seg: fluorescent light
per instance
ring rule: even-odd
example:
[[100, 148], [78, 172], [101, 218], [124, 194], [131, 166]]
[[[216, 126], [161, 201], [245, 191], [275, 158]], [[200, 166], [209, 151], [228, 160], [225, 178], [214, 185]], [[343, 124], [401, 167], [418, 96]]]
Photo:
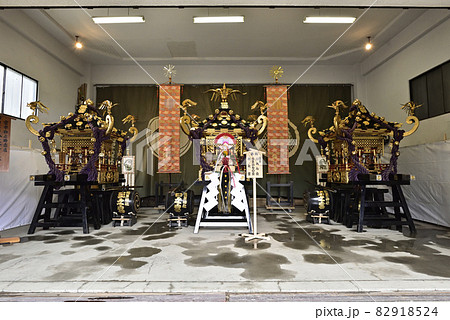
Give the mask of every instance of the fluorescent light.
[[303, 21], [303, 23], [345, 23], [349, 24], [353, 23], [356, 19], [355, 17], [326, 17], [321, 16], [317, 17], [306, 17]]
[[193, 22], [196, 23], [243, 23], [244, 21], [244, 16], [218, 16], [212, 17], [214, 16], [208, 16], [204, 17], [193, 17]]
[[92, 17], [92, 20], [97, 24], [107, 24], [126, 23], [141, 23], [145, 22], [145, 20], [143, 16], [100, 16], [96, 17]]

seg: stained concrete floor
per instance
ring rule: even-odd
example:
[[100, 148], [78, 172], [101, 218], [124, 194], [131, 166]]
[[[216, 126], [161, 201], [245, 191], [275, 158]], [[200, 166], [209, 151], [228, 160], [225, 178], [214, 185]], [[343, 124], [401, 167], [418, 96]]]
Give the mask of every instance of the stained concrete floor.
[[91, 299], [108, 298], [165, 301], [187, 300], [228, 301], [279, 300], [328, 299], [339, 294], [351, 300], [399, 299], [400, 294], [410, 300], [419, 297], [425, 297], [429, 300], [450, 300], [450, 229], [417, 222], [418, 235], [410, 236], [406, 226], [403, 233], [393, 230], [378, 228], [366, 228], [366, 232], [358, 233], [337, 223], [314, 225], [306, 222], [303, 207], [287, 215], [280, 210], [278, 215], [261, 213], [258, 220], [258, 230], [269, 234], [272, 240], [248, 244], [238, 235], [246, 229], [201, 228], [199, 234], [193, 234], [193, 226], [171, 230], [166, 223], [167, 216], [153, 209], [142, 209], [137, 224], [131, 227], [102, 226], [100, 230], [91, 230], [91, 234], [83, 234], [81, 228], [54, 228], [50, 230], [37, 229], [35, 234], [27, 236], [25, 227], [0, 232], [0, 236], [22, 236], [22, 243], [0, 246], [0, 300], [10, 299], [23, 301], [38, 296], [42, 299]]

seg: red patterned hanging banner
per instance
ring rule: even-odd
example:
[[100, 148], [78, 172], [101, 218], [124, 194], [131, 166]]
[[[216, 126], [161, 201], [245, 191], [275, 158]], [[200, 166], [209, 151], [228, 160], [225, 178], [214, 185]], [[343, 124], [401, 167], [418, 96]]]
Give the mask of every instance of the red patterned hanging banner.
[[158, 173], [180, 173], [180, 126], [179, 122], [180, 118], [180, 111], [179, 107], [180, 103], [180, 93], [181, 85], [160, 85], [159, 90], [159, 146]]
[[268, 146], [268, 174], [289, 174], [289, 137], [288, 114], [287, 86], [283, 85], [274, 85], [270, 86], [266, 86], [267, 107], [268, 126], [267, 130]]

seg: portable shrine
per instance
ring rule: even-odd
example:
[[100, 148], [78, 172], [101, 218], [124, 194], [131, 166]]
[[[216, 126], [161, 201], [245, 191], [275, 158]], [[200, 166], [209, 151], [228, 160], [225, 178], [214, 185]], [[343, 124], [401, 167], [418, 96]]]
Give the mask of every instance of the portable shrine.
[[[411, 232], [416, 232], [401, 186], [410, 184], [411, 176], [397, 173], [397, 161], [400, 154], [399, 147], [401, 140], [415, 132], [419, 125], [419, 119], [413, 114], [417, 106], [413, 102], [409, 102], [401, 107], [408, 113], [406, 124], [413, 124], [413, 128], [406, 132], [402, 129], [403, 123], [390, 122], [368, 110], [359, 100], [355, 100], [349, 108], [341, 101], [336, 101], [329, 107], [335, 109], [335, 114], [332, 127], [318, 132], [316, 139], [313, 135], [318, 131], [314, 126], [314, 117], [308, 116], [302, 122], [311, 126], [308, 132], [309, 138], [315, 142], [320, 144], [322, 156], [326, 159], [328, 166], [326, 177], [327, 184], [333, 188], [336, 193], [331, 215], [336, 221], [344, 223], [349, 227], [356, 223], [358, 232], [363, 232], [363, 225], [386, 226], [395, 225], [400, 231], [402, 225], [408, 225]], [[386, 143], [389, 143], [391, 148], [389, 162], [382, 162]], [[392, 201], [385, 201], [384, 194], [390, 192], [392, 196]], [[345, 109], [349, 109], [348, 116], [342, 118], [341, 114]], [[395, 211], [388, 211], [387, 208], [393, 208]]]
[[[43, 129], [39, 130], [34, 129], [31, 125], [40, 122], [36, 111], [47, 112], [48, 108], [38, 101], [28, 105], [34, 112], [26, 120], [26, 126], [31, 133], [37, 136], [43, 147], [42, 153], [50, 169], [46, 175], [37, 175], [31, 177], [35, 184], [45, 186], [28, 233], [34, 233], [36, 227], [69, 226], [82, 226], [85, 233], [89, 233], [88, 220], [93, 222], [95, 228], [99, 228], [101, 223], [109, 223], [113, 217], [125, 220], [131, 225], [140, 201], [138, 193], [130, 187], [121, 187], [120, 163], [126, 147], [127, 140], [137, 135], [137, 130], [134, 125], [136, 119], [130, 115], [123, 119], [123, 123], [132, 123], [128, 132], [120, 130], [114, 127], [114, 118], [112, 114], [113, 104], [109, 101], [104, 101], [98, 109], [93, 105], [92, 101], [88, 100], [84, 104], [77, 105], [74, 113], [70, 113], [66, 116], [61, 116], [60, 121], [51, 123], [43, 123]], [[58, 153], [55, 140], [56, 135], [61, 137], [61, 146]], [[53, 194], [58, 195], [57, 201], [53, 203]], [[52, 212], [53, 207], [56, 211]]]
[[210, 226], [219, 227], [237, 226], [246, 227], [251, 231], [251, 224], [246, 193], [244, 186], [246, 168], [245, 163], [245, 153], [248, 147], [254, 143], [257, 138], [265, 129], [267, 125], [267, 117], [263, 113], [251, 121], [246, 121], [228, 107], [228, 98], [235, 98], [235, 94], [246, 94], [239, 91], [227, 88], [225, 84], [221, 88], [211, 89], [206, 92], [212, 92], [212, 100], [220, 100], [220, 108], [216, 109], [214, 113], [202, 121], [196, 116], [191, 116], [187, 111], [187, 107], [197, 104], [190, 100], [186, 100], [181, 104], [185, 114], [180, 119], [181, 127], [184, 133], [192, 139], [198, 139], [200, 143], [200, 151], [197, 155], [200, 163], [199, 180], [205, 182], [201, 198], [194, 233], [198, 232], [200, 227], [206, 227]]
[[[374, 113], [370, 113], [359, 100], [355, 100], [349, 108], [341, 101], [336, 101], [329, 107], [335, 110], [333, 125], [327, 129], [318, 132], [318, 138], [312, 136], [318, 131], [314, 126], [314, 117], [308, 117], [304, 120], [304, 124], [308, 123], [312, 126], [308, 131], [309, 138], [320, 145], [322, 154], [326, 159], [328, 163], [327, 181], [335, 183], [347, 183], [358, 179], [358, 174], [370, 174], [379, 175], [381, 180], [387, 180], [390, 174], [397, 173], [397, 163], [400, 141], [417, 130], [420, 121], [414, 115], [415, 104], [410, 102], [401, 108], [410, 110], [406, 122], [414, 125], [412, 129], [406, 132], [401, 129], [403, 123], [389, 122]], [[389, 163], [382, 163], [385, 148], [385, 144], [391, 142], [392, 148]], [[345, 109], [350, 109], [347, 117], [341, 119], [341, 114]]]

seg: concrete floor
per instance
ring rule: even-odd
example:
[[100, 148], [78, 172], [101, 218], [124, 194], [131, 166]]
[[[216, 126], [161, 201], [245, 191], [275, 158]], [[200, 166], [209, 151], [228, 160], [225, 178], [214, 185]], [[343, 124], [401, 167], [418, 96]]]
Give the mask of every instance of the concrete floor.
[[0, 236], [22, 236], [22, 243], [0, 246], [0, 301], [32, 299], [38, 295], [40, 300], [100, 299], [130, 299], [160, 301], [196, 300], [211, 301], [287, 301], [304, 299], [321, 301], [341, 295], [344, 299], [365, 301], [399, 299], [400, 294], [407, 299], [450, 300], [450, 229], [417, 222], [417, 236], [410, 237], [406, 226], [403, 233], [394, 230], [366, 228], [366, 232], [360, 234], [337, 223], [314, 225], [306, 222], [303, 208], [299, 208], [289, 215], [279, 211], [278, 215], [261, 213], [258, 220], [259, 231], [268, 233], [272, 239], [257, 244], [247, 243], [238, 235], [246, 229], [201, 228], [199, 234], [193, 234], [193, 226], [180, 229], [169, 229], [166, 222], [167, 216], [153, 209], [141, 209], [137, 224], [131, 227], [102, 226], [100, 230], [91, 230], [91, 234], [83, 234], [81, 228], [56, 228], [49, 230], [38, 228], [35, 234], [27, 236], [25, 227], [0, 232]]

